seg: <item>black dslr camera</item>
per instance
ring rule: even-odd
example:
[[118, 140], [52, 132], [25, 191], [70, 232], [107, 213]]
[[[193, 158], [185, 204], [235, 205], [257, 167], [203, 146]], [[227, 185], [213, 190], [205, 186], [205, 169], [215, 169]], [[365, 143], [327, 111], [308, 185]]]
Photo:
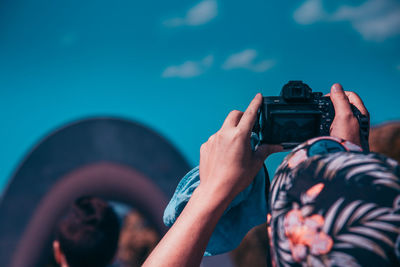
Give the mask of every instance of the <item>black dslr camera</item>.
[[[273, 144], [280, 144], [286, 149], [290, 149], [311, 138], [319, 136], [330, 136], [330, 127], [335, 115], [335, 111], [329, 96], [325, 96], [320, 92], [313, 92], [309, 86], [301, 81], [290, 81], [282, 88], [280, 96], [264, 97], [262, 106], [259, 111], [259, 119], [256, 123], [254, 130], [259, 136], [262, 143]], [[360, 137], [362, 146], [365, 151], [369, 151], [368, 139], [369, 131], [369, 120], [353, 105], [351, 105], [353, 113], [358, 120], [360, 127]]]

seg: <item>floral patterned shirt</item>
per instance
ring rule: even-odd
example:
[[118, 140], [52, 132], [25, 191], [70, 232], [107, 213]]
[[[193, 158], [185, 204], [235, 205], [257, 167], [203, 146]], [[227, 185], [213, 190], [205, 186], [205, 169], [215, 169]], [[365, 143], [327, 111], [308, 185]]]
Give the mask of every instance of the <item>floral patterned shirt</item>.
[[278, 169], [271, 184], [269, 195], [269, 208], [268, 225], [272, 265], [279, 266], [400, 266], [400, 167], [396, 161], [374, 153], [363, 153], [359, 147], [349, 142], [332, 137], [320, 137], [308, 141], [295, 148], [284, 160]]

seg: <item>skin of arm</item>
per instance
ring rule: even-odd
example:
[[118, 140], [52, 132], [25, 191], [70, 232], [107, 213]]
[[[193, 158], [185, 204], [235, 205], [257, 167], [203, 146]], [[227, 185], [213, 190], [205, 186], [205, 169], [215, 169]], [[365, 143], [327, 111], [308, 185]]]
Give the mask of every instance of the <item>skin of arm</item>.
[[[194, 192], [190, 200], [175, 223], [163, 238], [142, 266], [199, 266], [208, 242], [217, 223], [224, 211], [237, 194], [246, 188], [252, 181], [268, 155], [282, 150], [281, 146], [267, 145], [260, 145], [255, 152], [251, 150], [250, 137], [252, 128], [256, 119], [257, 111], [261, 104], [262, 100], [261, 94], [257, 94], [244, 113], [236, 110], [230, 113], [219, 131], [210, 137], [208, 141], [201, 146], [200, 153], [200, 185]], [[345, 92], [340, 84], [333, 84], [330, 95], [336, 114], [330, 130], [331, 135], [347, 140], [360, 145], [359, 129], [358, 122], [351, 111], [350, 104], [354, 105], [365, 115], [369, 116], [368, 112], [358, 95], [352, 92]]]
[[218, 192], [210, 192], [200, 185], [195, 191], [187, 205], [175, 223], [163, 238], [146, 261], [143, 266], [199, 266], [208, 242], [215, 227], [219, 219], [222, 215], [229, 203], [228, 199], [222, 200], [214, 198], [219, 195]]
[[219, 131], [210, 137], [208, 141], [201, 146], [200, 153], [200, 185], [194, 192], [190, 200], [175, 223], [153, 251], [143, 266], [199, 266], [209, 239], [218, 221], [227, 207], [237, 194], [246, 188], [252, 181], [268, 155], [281, 150], [281, 146], [263, 145], [259, 146], [255, 152], [251, 148], [250, 139], [251, 131], [257, 116], [257, 112], [262, 102], [262, 94], [257, 94], [244, 113], [236, 110], [230, 113]]

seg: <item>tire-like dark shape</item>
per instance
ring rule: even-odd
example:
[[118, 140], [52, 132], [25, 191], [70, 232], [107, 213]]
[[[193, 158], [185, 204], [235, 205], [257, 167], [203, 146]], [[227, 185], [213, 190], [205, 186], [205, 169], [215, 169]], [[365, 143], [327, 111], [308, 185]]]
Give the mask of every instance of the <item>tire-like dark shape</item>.
[[172, 144], [155, 132], [137, 123], [117, 118], [92, 118], [73, 123], [55, 131], [42, 140], [29, 154], [18, 167], [0, 201], [0, 260], [1, 266], [19, 267], [24, 266], [39, 266], [48, 259], [54, 226], [67, 207], [78, 197], [84, 195], [91, 195], [121, 202], [134, 207], [143, 213], [162, 235], [166, 230], [162, 223], [162, 213], [179, 180], [189, 169], [188, 163]]

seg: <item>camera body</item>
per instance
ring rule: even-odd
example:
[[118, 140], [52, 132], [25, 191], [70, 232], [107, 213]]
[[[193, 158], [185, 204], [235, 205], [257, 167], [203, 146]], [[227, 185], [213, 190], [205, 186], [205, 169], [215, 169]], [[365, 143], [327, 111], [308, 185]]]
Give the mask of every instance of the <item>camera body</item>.
[[[290, 81], [282, 88], [280, 96], [276, 96], [264, 97], [262, 106], [259, 111], [259, 119], [255, 126], [255, 132], [259, 134], [260, 139], [262, 143], [273, 144], [280, 144], [286, 149], [290, 149], [307, 140], [319, 136], [330, 136], [330, 127], [335, 116], [335, 111], [329, 96], [325, 96], [320, 92], [313, 92], [309, 86], [301, 81]], [[353, 113], [359, 122], [360, 128], [360, 135], [361, 141], [364, 151], [369, 151], [368, 141], [369, 129], [369, 121], [353, 104], [351, 106]]]

